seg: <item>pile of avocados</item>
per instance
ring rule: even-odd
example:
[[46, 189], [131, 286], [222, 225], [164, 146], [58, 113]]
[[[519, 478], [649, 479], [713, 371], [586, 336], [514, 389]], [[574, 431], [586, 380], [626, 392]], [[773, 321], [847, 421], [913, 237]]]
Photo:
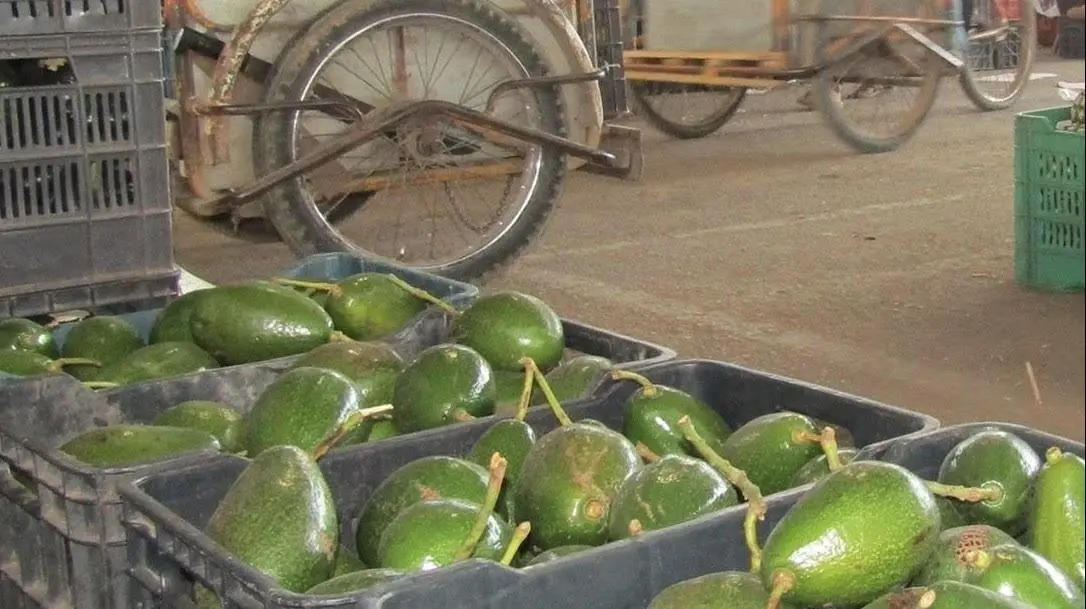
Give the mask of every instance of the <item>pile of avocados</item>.
[[1004, 430], [984, 429], [961, 441], [944, 457], [935, 480], [926, 480], [893, 463], [863, 460], [839, 463], [828, 446], [825, 454], [834, 462], [830, 473], [822, 478], [775, 525], [761, 548], [754, 536], [748, 536], [751, 570], [714, 573], [671, 585], [652, 600], [649, 609], [795, 609], [818, 607], [881, 609], [1080, 609], [1086, 605], [1084, 571], [1086, 503], [1086, 469], [1082, 458], [1053, 447], [1040, 456], [1022, 438]]
[[65, 372], [96, 388], [109, 388], [231, 365], [253, 363], [305, 353], [319, 346], [345, 341], [375, 341], [389, 338], [432, 304], [453, 312], [452, 306], [390, 273], [363, 272], [332, 283], [277, 278], [215, 287], [184, 294], [169, 304], [157, 315], [146, 342], [140, 332], [122, 318], [110, 316], [89, 317], [73, 324], [59, 349], [51, 329], [26, 318], [0, 319], [0, 372], [23, 377]]

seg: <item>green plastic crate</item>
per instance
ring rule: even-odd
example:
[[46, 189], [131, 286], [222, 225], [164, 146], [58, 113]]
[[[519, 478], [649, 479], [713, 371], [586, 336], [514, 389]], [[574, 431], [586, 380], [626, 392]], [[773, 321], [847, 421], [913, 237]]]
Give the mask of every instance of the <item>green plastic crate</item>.
[[1086, 140], [1081, 133], [1057, 130], [1056, 124], [1070, 118], [1070, 106], [1018, 113], [1015, 125], [1015, 276], [1020, 284], [1052, 291], [1082, 291], [1086, 282], [1086, 251], [1084, 247], [1084, 206], [1086, 202]]

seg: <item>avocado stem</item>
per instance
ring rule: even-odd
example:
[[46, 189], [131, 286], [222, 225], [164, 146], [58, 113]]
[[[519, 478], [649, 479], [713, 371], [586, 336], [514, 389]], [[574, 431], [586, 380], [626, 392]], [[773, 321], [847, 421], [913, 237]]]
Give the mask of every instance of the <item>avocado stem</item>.
[[446, 312], [457, 316], [460, 312], [456, 308], [434, 295], [422, 289], [416, 287], [409, 284], [399, 277], [392, 273], [386, 273], [387, 277], [397, 286], [419, 299], [434, 305]]
[[736, 467], [715, 452], [706, 441], [695, 429], [687, 414], [679, 419], [678, 424], [684, 436], [711, 466], [718, 470], [730, 483], [737, 487], [746, 499], [748, 508], [744, 523], [745, 540], [750, 554], [751, 571], [756, 572], [761, 569], [762, 552], [757, 539], [757, 522], [765, 519], [767, 508], [759, 488], [752, 482], [744, 471]]
[[111, 389], [116, 388], [120, 386], [120, 384], [114, 382], [100, 381], [82, 381], [83, 386], [93, 390], [98, 389]]
[[281, 285], [308, 289], [323, 292], [327, 292], [332, 296], [342, 296], [342, 289], [334, 283], [328, 282], [310, 281], [286, 278], [276, 277], [271, 280]]
[[50, 371], [59, 372], [66, 366], [73, 365], [86, 365], [99, 368], [103, 365], [99, 361], [87, 358], [59, 358], [52, 361], [49, 365]]
[[354, 340], [346, 334], [337, 330], [330, 333], [328, 343], [336, 342], [351, 342]]
[[978, 549], [970, 551], [965, 554], [965, 561], [971, 566], [976, 569], [986, 569], [992, 563], [991, 555], [986, 551]]
[[499, 563], [509, 566], [512, 562], [524, 541], [526, 540], [531, 530], [530, 522], [526, 521], [520, 523], [514, 530], [509, 543], [505, 549]]
[[778, 570], [773, 573], [771, 580], [772, 586], [769, 598], [767, 601], [765, 609], [778, 609], [784, 595], [793, 589], [796, 584], [796, 580], [795, 575], [788, 571]]
[[496, 507], [507, 467], [507, 460], [497, 452], [493, 452], [489, 465], [489, 478], [484, 503], [465, 541], [454, 555], [453, 560], [455, 562], [468, 559], [473, 555], [480, 540], [485, 533], [491, 517]]
[[461, 423], [465, 423], [470, 422], [476, 420], [476, 418], [464, 409], [457, 409], [452, 412], [452, 419], [457, 422]]
[[629, 523], [627, 529], [630, 537], [635, 537], [641, 535], [643, 532], [643, 526], [641, 522], [637, 519], [632, 519]]
[[932, 481], [923, 481], [927, 487], [934, 495], [947, 497], [970, 503], [989, 502], [997, 502], [1003, 499], [1004, 494], [1002, 488], [993, 484], [986, 484], [979, 487], [968, 487], [953, 485], [948, 485]]
[[518, 400], [516, 413], [514, 419], [517, 421], [523, 421], [526, 416], [530, 405], [532, 392], [534, 385], [534, 370], [525, 365], [525, 374], [521, 393]]
[[1059, 448], [1054, 446], [1049, 448], [1045, 451], [1045, 457], [1046, 463], [1050, 464], [1054, 464], [1061, 460], [1063, 456], [1063, 451]]
[[643, 394], [647, 397], [653, 397], [658, 393], [658, 389], [654, 383], [644, 376], [627, 370], [612, 370], [610, 373], [611, 378], [616, 381], [627, 380], [633, 381], [639, 384], [642, 388]]
[[352, 413], [327, 437], [319, 443], [313, 452], [313, 460], [319, 460], [335, 447], [345, 437], [370, 417], [385, 414], [393, 410], [393, 405], [381, 405], [358, 410]]
[[830, 472], [838, 471], [843, 465], [840, 459], [835, 430], [831, 427], [827, 426], [822, 431], [820, 440], [820, 444], [827, 460], [827, 465]]
[[524, 367], [531, 370], [536, 383], [540, 388], [544, 395], [553, 413], [561, 426], [567, 426], [572, 424], [573, 422], [561, 406], [560, 402], [554, 393], [544, 375], [534, 360], [529, 357], [523, 357], [518, 361]]
[[635, 446], [637, 452], [642, 459], [648, 463], [652, 463], [660, 460], [661, 457], [641, 442], [637, 442]]

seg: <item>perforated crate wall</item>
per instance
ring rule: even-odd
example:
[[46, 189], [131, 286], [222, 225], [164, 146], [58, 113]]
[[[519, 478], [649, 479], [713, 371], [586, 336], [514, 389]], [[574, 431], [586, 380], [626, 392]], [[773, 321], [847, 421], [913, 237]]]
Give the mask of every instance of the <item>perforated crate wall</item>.
[[135, 33], [0, 39], [0, 59], [14, 58], [33, 67], [45, 62], [58, 67], [54, 83], [0, 88], [0, 278], [0, 315], [27, 315], [52, 312], [59, 306], [82, 308], [112, 304], [135, 298], [159, 298], [176, 292], [176, 272], [173, 267], [168, 159], [166, 150], [161, 31]]
[[1070, 118], [1070, 106], [1022, 113], [1016, 117], [1015, 146], [1016, 197], [1015, 202], [1015, 268], [1017, 281], [1028, 286], [1061, 291], [1081, 291], [1086, 283], [1086, 249], [1084, 245], [1084, 224], [1086, 200], [1086, 140], [1082, 133], [1058, 130], [1056, 125]]
[[110, 32], [123, 32], [138, 29], [160, 28], [163, 23], [161, 3], [142, 0], [0, 0], [0, 37], [17, 36], [34, 36], [67, 33]]

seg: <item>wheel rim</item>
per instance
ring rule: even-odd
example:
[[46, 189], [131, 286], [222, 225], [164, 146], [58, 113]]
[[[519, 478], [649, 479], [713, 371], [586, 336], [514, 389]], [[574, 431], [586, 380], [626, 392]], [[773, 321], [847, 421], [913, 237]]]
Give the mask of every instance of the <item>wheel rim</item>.
[[[296, 183], [309, 203], [342, 239], [375, 254], [425, 270], [438, 271], [468, 259], [503, 238], [516, 223], [540, 183], [542, 149], [537, 145], [504, 146], [443, 122], [421, 121], [396, 130], [339, 158]], [[437, 99], [484, 111], [490, 91], [500, 81], [529, 77], [529, 71], [506, 44], [476, 24], [452, 15], [412, 12], [374, 21], [328, 51], [303, 85], [301, 99], [311, 99], [321, 85], [321, 98], [327, 98], [329, 89], [379, 109], [393, 103]], [[292, 113], [288, 133], [291, 161], [350, 126], [347, 121], [314, 111]], [[535, 98], [526, 90], [516, 90], [497, 99], [493, 115], [519, 124], [539, 128]], [[451, 239], [439, 239], [439, 223], [454, 225]], [[345, 195], [347, 181], [363, 187]], [[354, 209], [344, 214], [344, 203]]]
[[661, 119], [690, 130], [701, 130], [714, 128], [721, 118], [731, 114], [741, 92], [740, 89], [678, 83], [645, 81], [632, 83], [638, 100], [643, 105], [645, 110], [654, 114]]
[[826, 80], [831, 92], [822, 103], [834, 105], [828, 111], [835, 113], [858, 137], [871, 141], [889, 142], [908, 137], [930, 108], [931, 89], [937, 85], [938, 76], [928, 51], [921, 45], [909, 39], [900, 36], [880, 39], [853, 57], [836, 62], [819, 75]]
[[1016, 19], [1006, 20], [999, 14], [995, 1], [978, 3], [971, 22], [982, 25], [970, 35], [964, 59], [968, 70], [968, 76], [977, 94], [994, 104], [1006, 104], [1018, 97], [1028, 82], [1033, 50], [1031, 21], [1033, 8], [1032, 3], [1018, 3], [1019, 11], [1028, 11], [1023, 15], [1015, 15]]

